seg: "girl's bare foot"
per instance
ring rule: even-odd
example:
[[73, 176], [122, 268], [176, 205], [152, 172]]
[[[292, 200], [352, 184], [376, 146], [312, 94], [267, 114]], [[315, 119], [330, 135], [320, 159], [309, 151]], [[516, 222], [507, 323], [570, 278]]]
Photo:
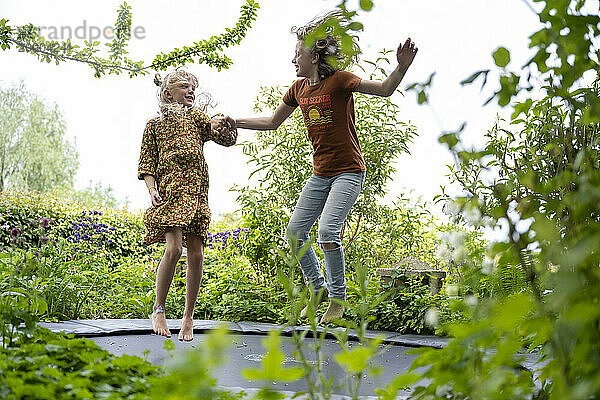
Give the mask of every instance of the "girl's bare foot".
[[192, 341], [193, 339], [193, 320], [194, 319], [185, 317], [183, 318], [182, 319], [182, 324], [181, 329], [178, 336], [178, 340], [183, 341]]
[[171, 333], [167, 325], [164, 308], [160, 306], [156, 306], [154, 310], [151, 317], [152, 321], [152, 328], [155, 333], [162, 336], [169, 338], [171, 337]]

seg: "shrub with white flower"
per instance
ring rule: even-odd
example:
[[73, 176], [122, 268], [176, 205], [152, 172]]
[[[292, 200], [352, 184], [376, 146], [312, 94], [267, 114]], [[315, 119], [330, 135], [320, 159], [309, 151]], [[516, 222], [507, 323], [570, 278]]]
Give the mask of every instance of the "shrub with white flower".
[[442, 261], [451, 262], [458, 264], [462, 264], [465, 260], [468, 253], [465, 244], [468, 235], [462, 231], [448, 231], [446, 232], [441, 232], [438, 236], [439, 244], [436, 253], [436, 257]]
[[494, 260], [489, 257], [486, 257], [484, 254], [484, 258], [481, 269], [481, 272], [486, 275], [490, 275], [494, 273], [496, 270], [496, 264]]
[[440, 313], [438, 309], [434, 307], [431, 307], [426, 311], [425, 316], [425, 321], [428, 326], [432, 327], [436, 327], [439, 325]]

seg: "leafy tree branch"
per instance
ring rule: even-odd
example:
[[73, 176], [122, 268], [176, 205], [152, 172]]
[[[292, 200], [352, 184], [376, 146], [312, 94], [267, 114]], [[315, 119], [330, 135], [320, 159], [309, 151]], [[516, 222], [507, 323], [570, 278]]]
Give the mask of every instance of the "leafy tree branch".
[[120, 6], [115, 26], [115, 38], [109, 43], [104, 44], [109, 48], [108, 58], [98, 56], [100, 41], [85, 41], [84, 47], [72, 43], [70, 39], [61, 42], [47, 39], [39, 33], [40, 29], [30, 24], [22, 26], [10, 26], [7, 19], [0, 19], [0, 49], [5, 50], [15, 48], [22, 52], [30, 53], [43, 62], [55, 62], [58, 66], [59, 62], [72, 61], [88, 64], [94, 70], [94, 76], [99, 78], [106, 74], [119, 74], [123, 72], [128, 72], [130, 77], [146, 74], [151, 70], [157, 71], [179, 66], [194, 62], [206, 64], [219, 70], [229, 68], [232, 62], [222, 51], [227, 48], [241, 43], [256, 16], [259, 4], [253, 0], [248, 0], [241, 8], [239, 19], [233, 28], [226, 28], [223, 34], [195, 42], [191, 45], [175, 49], [168, 53], [161, 53], [155, 56], [151, 64], [145, 66], [143, 61], [135, 61], [128, 58], [127, 46], [131, 35], [131, 7], [125, 2]]

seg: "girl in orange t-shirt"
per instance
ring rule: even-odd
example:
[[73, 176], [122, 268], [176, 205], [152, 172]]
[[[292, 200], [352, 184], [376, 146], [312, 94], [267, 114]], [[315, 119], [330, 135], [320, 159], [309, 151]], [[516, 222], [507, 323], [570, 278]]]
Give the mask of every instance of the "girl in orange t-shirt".
[[[339, 40], [331, 32], [317, 39], [312, 47], [306, 47], [305, 42], [306, 36], [329, 18], [338, 18], [342, 24], [346, 22], [342, 13], [335, 11], [317, 18], [304, 26], [293, 30], [298, 40], [292, 61], [299, 79], [291, 86], [272, 116], [259, 118], [239, 118], [235, 120], [237, 128], [259, 130], [275, 130], [299, 106], [302, 111], [309, 138], [313, 146], [313, 174], [305, 184], [287, 228], [287, 236], [299, 238], [300, 244], [308, 240], [310, 230], [319, 217], [318, 241], [324, 252], [327, 276], [327, 282], [320, 269], [314, 249], [309, 248], [300, 259], [301, 268], [308, 282], [321, 299], [330, 298], [327, 310], [321, 319], [322, 324], [341, 318], [344, 312], [343, 302], [346, 296], [345, 263], [340, 234], [346, 217], [361, 191], [366, 169], [355, 128], [353, 92], [389, 97], [395, 91], [413, 60], [418, 50], [409, 37], [397, 50], [398, 67], [382, 82], [362, 79], [351, 73], [337, 69], [327, 61], [332, 58], [342, 62], [345, 56], [340, 52]], [[302, 318], [306, 316], [307, 310], [306, 306], [301, 313]]]

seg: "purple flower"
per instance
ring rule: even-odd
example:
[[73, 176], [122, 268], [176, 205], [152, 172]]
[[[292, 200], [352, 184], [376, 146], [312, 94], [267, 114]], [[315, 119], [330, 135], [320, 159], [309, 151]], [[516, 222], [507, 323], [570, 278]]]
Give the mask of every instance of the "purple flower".
[[40, 241], [41, 244], [44, 245], [49, 241], [49, 238], [46, 236], [45, 236], [41, 238]]
[[4, 230], [10, 229], [10, 225], [9, 227], [8, 223], [4, 223], [4, 224], [0, 226], [0, 229], [6, 229]]
[[38, 221], [34, 220], [33, 220], [29, 222], [29, 226], [32, 227], [36, 227], [38, 225]]
[[51, 221], [50, 220], [49, 218], [40, 218], [39, 220], [41, 228], [48, 228], [48, 225], [49, 227]]

